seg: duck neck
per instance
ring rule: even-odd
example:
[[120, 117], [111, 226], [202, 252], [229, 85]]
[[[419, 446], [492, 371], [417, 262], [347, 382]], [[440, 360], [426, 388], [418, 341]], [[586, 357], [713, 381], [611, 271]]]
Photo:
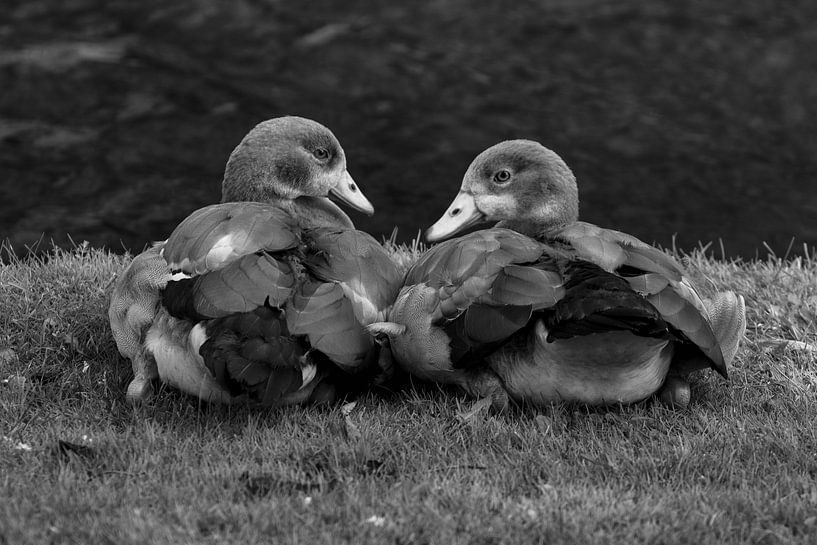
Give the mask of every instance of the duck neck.
[[506, 228], [512, 230], [541, 241], [551, 239], [571, 223], [571, 221], [540, 223], [522, 220], [504, 220], [497, 223], [496, 227]]
[[[297, 220], [298, 225], [304, 229], [324, 227], [353, 229], [354, 225], [346, 213], [326, 197], [301, 196], [293, 199], [284, 197], [267, 197], [262, 200], [257, 200], [253, 202], [262, 202], [279, 208]], [[221, 202], [242, 202], [247, 199], [227, 199], [223, 198]]]
[[325, 197], [315, 197], [303, 196], [289, 201], [289, 205], [294, 217], [298, 218], [301, 227], [305, 228], [328, 227], [343, 228], [354, 229], [354, 224], [347, 214], [333, 202]]

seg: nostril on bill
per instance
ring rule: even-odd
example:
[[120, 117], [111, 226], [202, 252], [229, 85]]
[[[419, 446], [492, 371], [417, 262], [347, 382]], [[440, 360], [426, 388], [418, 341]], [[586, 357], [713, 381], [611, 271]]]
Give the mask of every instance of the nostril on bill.
[[357, 191], [357, 189], [356, 184], [352, 183], [349, 186], [350, 190], [353, 192]]
[[452, 217], [458, 215], [461, 211], [461, 209], [460, 208], [456, 208], [452, 210], [451, 210], [450, 214]]

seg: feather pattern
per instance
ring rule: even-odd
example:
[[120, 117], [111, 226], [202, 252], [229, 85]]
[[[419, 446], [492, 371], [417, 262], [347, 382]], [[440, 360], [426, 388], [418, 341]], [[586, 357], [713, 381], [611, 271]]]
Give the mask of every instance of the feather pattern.
[[566, 262], [563, 267], [564, 283], [564, 297], [542, 313], [543, 318], [548, 330], [547, 340], [566, 339], [571, 337], [618, 330], [631, 331], [643, 336], [668, 337], [667, 326], [652, 306], [641, 296], [633, 291], [625, 280], [589, 262], [580, 260]]
[[271, 204], [245, 202], [216, 204], [199, 209], [186, 218], [174, 231], [165, 245], [163, 256], [173, 270], [179, 270], [185, 273], [199, 275], [222, 268], [243, 256], [260, 251], [281, 251], [294, 248], [299, 244], [297, 225], [281, 207]]
[[268, 307], [261, 307], [251, 312], [234, 314], [222, 319], [209, 321], [206, 325], [208, 340], [201, 345], [200, 353], [206, 366], [219, 384], [223, 384], [234, 395], [246, 395], [248, 399], [265, 406], [275, 405], [283, 398], [298, 391], [304, 384], [304, 379], [310, 375], [303, 373], [308, 366], [304, 360], [307, 348], [295, 338], [289, 335], [283, 313]]
[[305, 335], [309, 340], [311, 346], [325, 354], [337, 364], [348, 370], [353, 370], [355, 366], [361, 363], [372, 346], [371, 338], [356, 319], [351, 301], [345, 295], [341, 286], [333, 283], [307, 283], [296, 293], [287, 309], [287, 323], [291, 332], [296, 335]]
[[[285, 399], [305, 387], [302, 374], [314, 363], [305, 356], [313, 351], [320, 353], [321, 366], [327, 361], [346, 372], [354, 373], [372, 362], [366, 359], [375, 344], [363, 325], [382, 318], [396, 295], [402, 277], [381, 245], [366, 233], [344, 228], [302, 228], [285, 217], [280, 207], [258, 203], [230, 203], [206, 207], [181, 223], [168, 240], [164, 254], [184, 271], [189, 271], [190, 277], [168, 282], [162, 293], [163, 304], [173, 316], [206, 323], [207, 339], [200, 348], [207, 367], [219, 383], [236, 395], [242, 391], [250, 400], [267, 405], [277, 403], [275, 396]], [[327, 373], [313, 374], [310, 379], [320, 380]], [[205, 232], [186, 234], [188, 229], [200, 229]]]
[[605, 229], [583, 222], [576, 222], [554, 234], [554, 238], [567, 241], [578, 257], [588, 260], [608, 271], [627, 270], [626, 280], [632, 290], [642, 295], [668, 324], [696, 346], [706, 357], [711, 367], [726, 378], [727, 372], [719, 342], [713, 331], [703, 302], [691, 282], [684, 277], [682, 267], [667, 254], [632, 237], [618, 231]]
[[146, 348], [146, 335], [157, 316], [161, 302], [160, 290], [166, 287], [171, 275], [169, 267], [161, 255], [164, 242], [156, 244], [133, 259], [130, 265], [119, 278], [112, 291], [108, 314], [111, 330], [119, 352], [131, 361], [134, 378], [130, 384], [126, 395], [128, 400], [133, 402], [143, 398], [151, 391], [151, 380], [159, 377], [158, 369], [154, 358]]
[[355, 317], [361, 323], [370, 323], [384, 319], [385, 310], [393, 303], [402, 282], [402, 277], [391, 259], [383, 250], [382, 246], [370, 235], [361, 231], [324, 229], [309, 230], [310, 254], [305, 260], [304, 264], [311, 274], [321, 280], [338, 283], [343, 290], [344, 294], [351, 302]]
[[540, 310], [552, 306], [565, 295], [561, 276], [557, 271], [531, 266], [507, 265], [497, 276], [489, 293], [480, 298], [478, 302], [487, 304], [530, 305], [533, 310]]
[[[516, 304], [512, 296], [513, 289], [523, 289], [525, 279], [530, 280], [530, 275], [520, 272], [518, 268], [506, 268], [516, 264], [534, 262], [542, 253], [544, 247], [528, 237], [506, 229], [490, 229], [473, 233], [457, 239], [441, 243], [429, 250], [411, 267], [406, 276], [405, 285], [422, 284], [438, 289], [440, 318], [453, 319], [476, 300], [486, 304]], [[505, 294], [509, 297], [508, 301], [501, 299]], [[492, 291], [496, 284], [496, 294]]]
[[680, 281], [682, 273], [680, 266], [669, 256], [656, 248], [646, 244], [634, 237], [616, 230], [606, 229], [584, 222], [576, 221], [554, 233], [552, 237], [566, 242], [577, 257], [594, 263], [611, 273], [624, 266], [630, 266], [646, 272], [656, 273], [674, 281]]
[[234, 313], [249, 312], [267, 303], [272, 306], [281, 306], [292, 294], [295, 284], [295, 276], [290, 266], [268, 254], [250, 254], [239, 258], [223, 268], [193, 278], [170, 282], [162, 294], [163, 303], [173, 315], [195, 319], [203, 319], [223, 317]]
[[490, 277], [499, 273], [503, 266], [514, 263], [525, 263], [535, 261], [541, 253], [543, 247], [534, 240], [511, 230], [496, 228], [476, 232], [465, 236], [463, 243], [458, 243], [458, 239], [444, 242], [435, 246], [420, 257], [407, 274], [405, 285], [424, 283], [434, 288], [447, 284], [456, 285], [471, 277]]

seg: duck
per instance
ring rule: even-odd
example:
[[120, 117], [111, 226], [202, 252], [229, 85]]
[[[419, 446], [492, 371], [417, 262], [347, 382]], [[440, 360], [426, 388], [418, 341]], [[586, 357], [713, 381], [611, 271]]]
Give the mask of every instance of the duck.
[[347, 170], [345, 152], [332, 132], [316, 121], [289, 115], [264, 121], [255, 126], [230, 154], [223, 177], [221, 202], [198, 209], [182, 220], [166, 240], [158, 242], [134, 258], [114, 284], [108, 312], [112, 336], [121, 355], [132, 362], [133, 376], [126, 393], [127, 402], [138, 405], [151, 397], [155, 379], [208, 402], [274, 407], [312, 402], [329, 402], [378, 375], [379, 346], [363, 328], [370, 323], [385, 319], [387, 309], [395, 299], [403, 278], [384, 247], [369, 234], [355, 229], [351, 219], [330, 197], [366, 215], [375, 211]]
[[[368, 324], [367, 330], [391, 349], [396, 365], [418, 379], [457, 386], [473, 397], [490, 399], [492, 406], [501, 412], [511, 404], [542, 406], [564, 402], [591, 405], [631, 404], [655, 396], [672, 408], [686, 408], [690, 400], [689, 374], [709, 368], [726, 378], [746, 328], [744, 298], [730, 290], [704, 300], [678, 260], [629, 234], [579, 221], [578, 185], [571, 170], [558, 154], [533, 140], [508, 140], [480, 152], [467, 169], [459, 191], [443, 215], [425, 232], [428, 242], [437, 242], [410, 267], [387, 321]], [[472, 230], [487, 222], [494, 227]]]

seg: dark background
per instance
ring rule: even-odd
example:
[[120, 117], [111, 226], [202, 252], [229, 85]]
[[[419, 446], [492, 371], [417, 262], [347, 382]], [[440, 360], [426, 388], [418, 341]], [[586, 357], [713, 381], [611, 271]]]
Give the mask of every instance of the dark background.
[[40, 247], [88, 240], [92, 245], [141, 250], [147, 241], [163, 238], [190, 210], [219, 200], [223, 164], [238, 141], [257, 121], [289, 113], [310, 117], [330, 126], [346, 150], [351, 173], [378, 210], [373, 219], [352, 214], [359, 227], [384, 236], [399, 227], [398, 240], [408, 240], [439, 217], [455, 194], [468, 163], [483, 149], [505, 138], [536, 138], [562, 155], [579, 177], [582, 219], [630, 232], [649, 242], [688, 248], [721, 238], [728, 256], [765, 257], [764, 241], [781, 256], [794, 238], [794, 252], [817, 243], [817, 7], [815, 0], [767, 1], [573, 0], [478, 2], [451, 0], [399, 3], [392, 0], [309, 1], [111, 0], [3, 0], [0, 29], [0, 238], [7, 237], [18, 251], [42, 238]]

